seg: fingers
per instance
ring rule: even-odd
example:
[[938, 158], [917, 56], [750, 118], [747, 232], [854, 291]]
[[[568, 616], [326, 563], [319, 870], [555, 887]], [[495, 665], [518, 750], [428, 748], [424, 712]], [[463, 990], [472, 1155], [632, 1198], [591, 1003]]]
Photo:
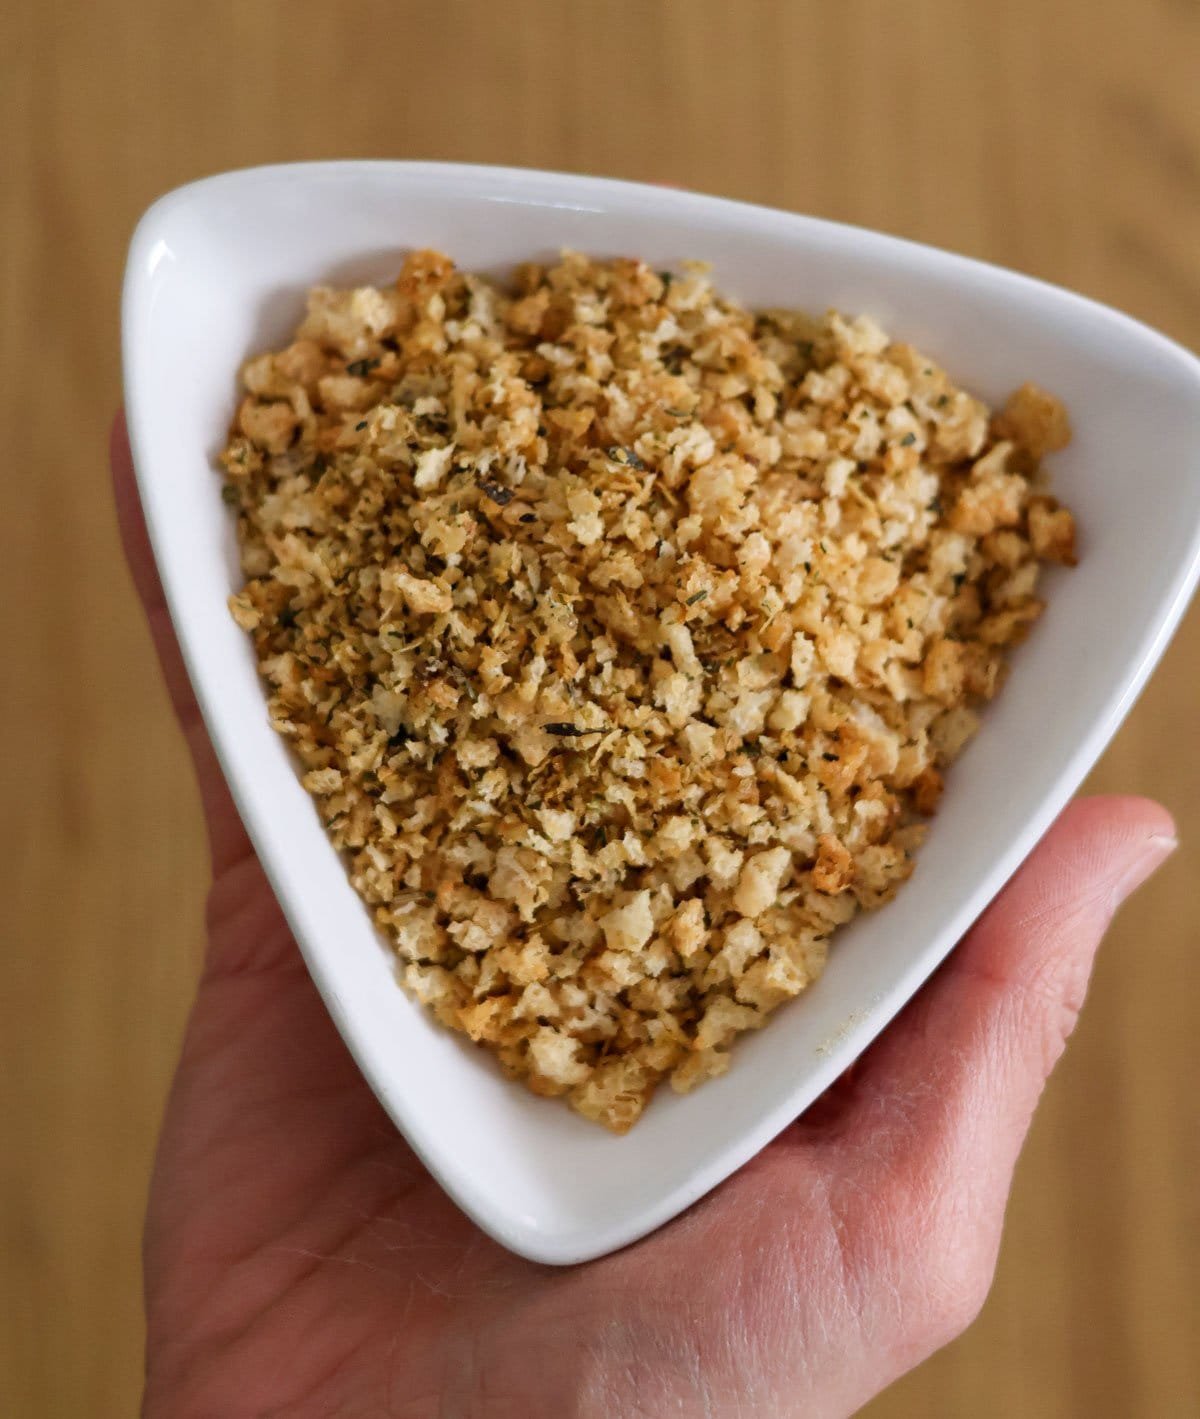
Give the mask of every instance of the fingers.
[[116, 415], [110, 434], [110, 461], [116, 511], [126, 559], [148, 622], [171, 702], [189, 745], [206, 818], [215, 874], [220, 875], [225, 869], [250, 854], [251, 849], [205, 729], [175, 635], [156, 567], [137, 491], [123, 412]]

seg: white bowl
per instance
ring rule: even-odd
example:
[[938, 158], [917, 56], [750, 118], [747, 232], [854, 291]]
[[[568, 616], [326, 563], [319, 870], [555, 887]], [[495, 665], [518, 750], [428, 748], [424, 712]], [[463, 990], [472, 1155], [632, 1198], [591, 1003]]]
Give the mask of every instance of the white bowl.
[[[148, 210], [131, 241], [123, 308], [126, 399], [139, 486], [172, 616], [207, 724], [242, 815], [327, 1006], [372, 1088], [432, 1173], [478, 1225], [514, 1251], [546, 1263], [576, 1263], [624, 1245], [662, 1224], [738, 1168], [800, 1112], [867, 1046], [941, 961], [1041, 835], [1116, 731], [1177, 623], [1200, 570], [1200, 361], [1158, 334], [1114, 311], [1013, 273], [871, 232], [680, 191], [568, 175], [440, 164], [348, 162], [266, 168], [223, 175], [176, 190]], [[737, 1047], [731, 1073], [683, 1098], [662, 1090], [631, 1134], [620, 1139], [505, 1080], [487, 1055], [437, 1025], [399, 989], [393, 960], [350, 886], [282, 741], [269, 726], [249, 640], [230, 619], [225, 597], [240, 584], [233, 533], [213, 461], [228, 428], [240, 360], [288, 336], [312, 283], [389, 281], [412, 246], [441, 247], [466, 269], [494, 272], [567, 245], [598, 255], [634, 254], [661, 266], [689, 256], [713, 261], [719, 286], [747, 302], [872, 313], [892, 332], [928, 349], [958, 379], [990, 401], [1030, 378], [1065, 398], [1077, 433], [1069, 450], [1053, 459], [1053, 481], [1080, 519], [1082, 565], [1047, 577], [1049, 604], [976, 741], [957, 766], [914, 877], [889, 906], [839, 934], [822, 981]]]

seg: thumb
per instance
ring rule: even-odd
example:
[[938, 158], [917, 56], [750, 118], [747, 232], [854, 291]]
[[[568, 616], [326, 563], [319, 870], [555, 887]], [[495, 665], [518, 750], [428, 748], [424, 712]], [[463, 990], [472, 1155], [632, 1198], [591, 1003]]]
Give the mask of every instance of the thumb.
[[1013, 1168], [1041, 1090], [1064, 1045], [1081, 1007], [1097, 946], [1116, 908], [1175, 847], [1174, 824], [1164, 809], [1141, 798], [1095, 798], [1072, 803], [935, 977], [866, 1055], [829, 1143], [835, 1193], [858, 1255], [875, 1277], [889, 1275], [910, 1352], [901, 1357], [904, 1368], [962, 1331], [981, 1307], [993, 1274]]
[[1071, 804], [936, 976], [865, 1059], [843, 1140], [860, 1159], [866, 1155], [889, 1170], [910, 1195], [931, 1199], [954, 1187], [999, 1221], [1014, 1165], [1044, 1083], [1061, 1053], [1082, 1005], [1098, 945], [1117, 907], [1160, 865], [1176, 846], [1174, 823], [1165, 808], [1134, 797], [1096, 797]]

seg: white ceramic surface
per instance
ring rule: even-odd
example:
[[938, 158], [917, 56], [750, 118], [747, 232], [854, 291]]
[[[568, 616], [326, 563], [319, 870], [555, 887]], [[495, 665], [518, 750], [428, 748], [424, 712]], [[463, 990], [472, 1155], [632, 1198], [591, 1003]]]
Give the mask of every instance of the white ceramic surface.
[[[788, 1123], [858, 1055], [935, 968], [1037, 840], [1108, 742], [1158, 658], [1194, 586], [1200, 561], [1200, 362], [1170, 341], [1114, 311], [1018, 275], [878, 234], [699, 195], [575, 176], [449, 165], [357, 162], [277, 167], [226, 174], [173, 192], [148, 210], [131, 242], [123, 309], [126, 398], [139, 484], [168, 601], [205, 717], [241, 812], [333, 1017], [383, 1105], [445, 1188], [482, 1227], [517, 1253], [553, 1264], [589, 1259], [645, 1235], [720, 1182]], [[1081, 522], [1082, 565], [1047, 577], [1049, 605], [979, 735], [955, 769], [914, 877], [892, 904], [841, 933], [822, 981], [739, 1046], [731, 1073], [682, 1099], [664, 1090], [623, 1140], [504, 1080], [485, 1054], [432, 1023], [397, 987], [392, 960], [358, 901], [267, 716], [250, 646], [224, 604], [238, 580], [232, 527], [213, 462], [233, 410], [238, 362], [290, 332], [311, 283], [391, 280], [406, 248], [439, 246], [467, 268], [495, 273], [568, 244], [597, 255], [635, 254], [661, 266], [689, 256], [713, 261], [718, 285], [746, 301], [871, 313], [897, 334], [929, 349], [960, 381], [992, 401], [1030, 377], [1065, 398], [1077, 432], [1071, 448], [1053, 460], [1054, 482]]]

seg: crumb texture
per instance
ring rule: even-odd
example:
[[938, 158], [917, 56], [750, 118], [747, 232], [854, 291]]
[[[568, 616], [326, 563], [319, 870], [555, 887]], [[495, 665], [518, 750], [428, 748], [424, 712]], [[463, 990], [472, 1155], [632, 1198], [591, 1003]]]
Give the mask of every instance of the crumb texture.
[[1074, 520], [1044, 489], [1039, 463], [1070, 438], [1062, 404], [1027, 384], [995, 415], [930, 360], [865, 318], [747, 310], [720, 295], [699, 264], [662, 274], [635, 260], [595, 261], [578, 254], [519, 269], [511, 289], [460, 272], [439, 252], [410, 255], [393, 288], [315, 289], [293, 343], [244, 365], [244, 395], [223, 460], [225, 498], [236, 510], [245, 583], [230, 607], [253, 641], [275, 728], [287, 739], [354, 884], [398, 954], [404, 986], [443, 1022], [493, 1051], [508, 1074], [620, 1133], [633, 1125], [660, 1080], [683, 1092], [728, 1068], [732, 1042], [816, 979], [836, 928], [887, 901], [907, 875], [943, 777], [1004, 677], [1006, 651], [1040, 614], [1039, 563], [1075, 561]]

